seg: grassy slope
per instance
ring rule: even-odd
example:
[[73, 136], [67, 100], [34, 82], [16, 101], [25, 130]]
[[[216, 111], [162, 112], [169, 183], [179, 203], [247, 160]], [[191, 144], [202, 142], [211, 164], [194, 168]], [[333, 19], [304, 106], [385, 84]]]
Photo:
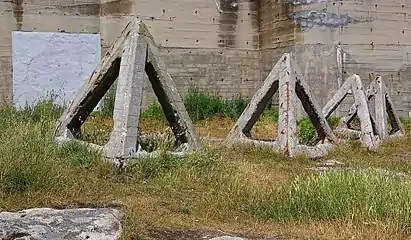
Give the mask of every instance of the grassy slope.
[[[246, 148], [227, 149], [214, 142], [205, 142], [205, 150], [180, 160], [164, 155], [155, 159], [143, 159], [121, 173], [114, 171], [100, 159], [99, 155], [72, 143], [59, 149], [52, 143], [51, 134], [58, 112], [51, 104], [43, 104], [34, 109], [17, 112], [13, 110], [0, 110], [0, 210], [17, 210], [32, 207], [63, 207], [120, 205], [125, 214], [124, 221], [124, 239], [133, 239], [144, 236], [148, 229], [165, 227], [182, 228], [216, 228], [226, 232], [257, 232], [284, 236], [288, 239], [345, 239], [406, 239], [411, 209], [411, 188], [407, 179], [401, 182], [374, 174], [338, 174], [322, 176], [315, 175], [306, 168], [316, 164], [305, 158], [289, 159], [264, 149]], [[368, 153], [356, 143], [349, 143], [339, 147], [325, 158], [344, 162], [351, 166], [367, 167], [372, 166], [410, 173], [409, 156], [411, 147], [408, 139], [384, 144], [377, 153]], [[110, 118], [96, 116], [84, 128], [85, 139], [101, 144], [107, 140], [111, 124]], [[224, 137], [234, 122], [223, 118], [199, 121], [196, 127], [203, 137]], [[275, 138], [275, 128], [267, 118], [259, 122], [254, 130], [259, 137]], [[146, 132], [167, 130], [164, 120], [144, 119], [141, 124], [141, 131]]]

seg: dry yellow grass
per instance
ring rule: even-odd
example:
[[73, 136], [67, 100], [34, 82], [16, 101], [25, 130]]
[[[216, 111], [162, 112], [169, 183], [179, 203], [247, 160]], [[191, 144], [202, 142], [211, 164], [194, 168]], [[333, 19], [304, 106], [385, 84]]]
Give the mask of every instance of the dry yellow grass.
[[[359, 239], [369, 240], [407, 239], [408, 233], [391, 221], [320, 220], [309, 220], [303, 221], [291, 220], [283, 222], [275, 221], [264, 221], [249, 211], [249, 206], [272, 192], [279, 186], [286, 184], [297, 176], [303, 178], [313, 174], [308, 168], [317, 164], [304, 157], [292, 159], [282, 156], [265, 149], [239, 147], [228, 149], [216, 142], [205, 142], [204, 150], [179, 162], [165, 158], [141, 161], [137, 165], [122, 172], [114, 172], [95, 155], [90, 156], [82, 149], [72, 149], [62, 152], [54, 146], [49, 138], [54, 118], [47, 122], [29, 122], [12, 119], [6, 126], [6, 131], [0, 134], [0, 143], [4, 144], [0, 151], [1, 182], [4, 178], [4, 169], [16, 171], [33, 163], [42, 163], [49, 172], [33, 167], [29, 175], [38, 182], [37, 186], [29, 184], [21, 191], [0, 188], [0, 210], [18, 210], [33, 207], [118, 206], [125, 214], [123, 239], [149, 239], [153, 230], [166, 228], [177, 229], [203, 229], [229, 233], [260, 234], [277, 236], [281, 239]], [[349, 143], [339, 147], [323, 160], [332, 159], [344, 162], [350, 166], [377, 167], [410, 173], [411, 167], [408, 163], [411, 147], [407, 140], [385, 143], [377, 153], [369, 153], [361, 149], [357, 144]], [[84, 139], [103, 145], [108, 138], [112, 124], [111, 118], [95, 116], [90, 118], [83, 128]], [[224, 138], [233, 125], [234, 121], [226, 119], [208, 119], [195, 125], [201, 137]], [[263, 118], [256, 125], [252, 133], [255, 138], [272, 139], [276, 137], [276, 128], [270, 119]], [[139, 125], [142, 132], [163, 132], [167, 130], [166, 121], [159, 119], [143, 119]], [[22, 160], [13, 168], [9, 165], [17, 160]], [[49, 180], [53, 180], [53, 185], [49, 187]], [[27, 143], [28, 136], [32, 140]]]

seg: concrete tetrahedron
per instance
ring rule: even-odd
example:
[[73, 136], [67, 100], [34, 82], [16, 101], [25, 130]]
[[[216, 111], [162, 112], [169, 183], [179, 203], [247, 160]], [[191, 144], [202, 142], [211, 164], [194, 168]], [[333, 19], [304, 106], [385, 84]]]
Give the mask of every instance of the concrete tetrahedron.
[[[299, 152], [304, 153], [313, 158], [322, 156], [326, 154], [337, 140], [323, 115], [314, 98], [309, 87], [301, 73], [291, 53], [286, 53], [280, 59], [273, 68], [265, 80], [261, 88], [255, 94], [239, 118], [227, 137], [226, 142], [229, 146], [238, 143], [250, 143], [257, 146], [267, 146], [293, 157]], [[279, 90], [279, 118], [278, 135], [276, 141], [271, 142], [267, 141], [260, 141], [251, 139], [250, 131], [277, 90]], [[303, 145], [299, 145], [296, 132], [297, 126], [295, 111], [297, 96], [300, 100], [305, 110], [316, 128], [319, 140], [327, 139], [328, 143], [323, 141], [315, 146], [310, 147]]]
[[59, 142], [73, 140], [80, 135], [81, 126], [117, 78], [117, 88], [113, 118], [114, 125], [108, 142], [105, 146], [89, 145], [104, 151], [105, 155], [111, 159], [123, 159], [148, 154], [140, 148], [138, 128], [143, 90], [143, 83], [144, 75], [147, 74], [154, 91], [176, 138], [176, 146], [179, 151], [194, 150], [200, 148], [200, 142], [180, 96], [171, 77], [168, 73], [164, 63], [159, 57], [159, 51], [146, 27], [140, 20], [136, 19], [128, 24], [85, 84], [77, 94], [74, 100], [59, 119], [54, 132], [54, 136]]
[[[404, 134], [403, 128], [392, 102], [382, 77], [378, 77], [364, 90], [361, 79], [358, 75], [354, 74], [344, 82], [340, 89], [336, 92], [323, 109], [323, 114], [327, 119], [332, 113], [345, 98], [351, 89], [351, 91], [354, 97], [354, 103], [350, 108], [347, 114], [340, 119], [340, 123], [336, 130], [336, 133], [341, 136], [350, 138], [361, 139], [362, 143], [370, 150], [374, 150], [378, 147], [378, 143], [388, 137], [393, 136], [400, 136]], [[361, 131], [350, 129], [350, 124], [356, 115], [359, 117], [361, 125]], [[368, 103], [374, 96], [375, 102], [375, 118], [370, 114]], [[392, 128], [389, 134], [388, 131], [387, 114]]]

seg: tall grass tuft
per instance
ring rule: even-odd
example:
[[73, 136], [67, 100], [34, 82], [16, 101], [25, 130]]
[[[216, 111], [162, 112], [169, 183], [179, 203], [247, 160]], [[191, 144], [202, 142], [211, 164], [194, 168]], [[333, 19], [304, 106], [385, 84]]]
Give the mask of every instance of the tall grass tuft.
[[116, 89], [116, 84], [113, 84], [110, 88], [105, 95], [102, 100], [101, 113], [102, 114], [106, 116], [113, 116], [114, 109], [115, 105]]
[[224, 99], [220, 97], [209, 94], [196, 88], [191, 88], [185, 96], [184, 99], [184, 103], [188, 112], [188, 113], [193, 121], [197, 121], [217, 116], [235, 119], [239, 117], [247, 105], [249, 101], [239, 96], [233, 99]]
[[408, 181], [398, 179], [392, 176], [386, 175], [379, 171], [366, 171], [334, 172], [321, 175], [315, 175], [305, 180], [298, 178], [290, 184], [285, 184], [277, 190], [273, 190], [271, 194], [265, 195], [254, 202], [250, 209], [257, 217], [267, 220], [275, 220], [279, 221], [294, 220], [370, 220], [389, 220], [394, 221], [404, 227], [408, 227], [411, 215], [411, 188]]
[[[298, 121], [297, 130], [297, 134], [302, 144], [309, 144], [307, 145], [313, 144], [317, 136], [316, 130], [314, 126], [309, 117], [306, 117]], [[333, 128], [337, 127], [339, 120], [340, 119], [337, 117], [332, 116], [327, 119], [327, 121], [332, 129]]]
[[[98, 166], [100, 157], [96, 152], [95, 154], [78, 147], [70, 146], [66, 146], [61, 149], [56, 146], [52, 138], [52, 133], [55, 122], [61, 113], [62, 108], [56, 105], [50, 100], [44, 100], [20, 110], [11, 107], [0, 110], [0, 117], [3, 128], [0, 134], [0, 198], [13, 194], [27, 194], [32, 195], [38, 193], [49, 193], [70, 192], [71, 188], [81, 183], [82, 169], [89, 169], [93, 164]], [[72, 165], [78, 167], [73, 169]]]

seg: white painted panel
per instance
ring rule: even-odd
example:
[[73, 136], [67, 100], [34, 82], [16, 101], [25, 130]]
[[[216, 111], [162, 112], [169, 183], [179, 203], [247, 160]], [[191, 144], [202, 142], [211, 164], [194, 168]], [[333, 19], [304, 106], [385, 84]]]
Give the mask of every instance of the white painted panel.
[[44, 32], [22, 32], [14, 31], [12, 35], [13, 61], [13, 89], [14, 105], [19, 108], [24, 107], [26, 103], [31, 104], [42, 98], [52, 97], [56, 103], [65, 104], [72, 100], [76, 92], [83, 84], [98, 64], [100, 60], [100, 34], [83, 34]]

